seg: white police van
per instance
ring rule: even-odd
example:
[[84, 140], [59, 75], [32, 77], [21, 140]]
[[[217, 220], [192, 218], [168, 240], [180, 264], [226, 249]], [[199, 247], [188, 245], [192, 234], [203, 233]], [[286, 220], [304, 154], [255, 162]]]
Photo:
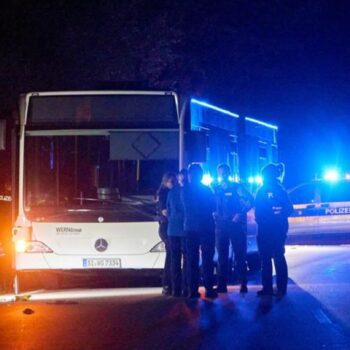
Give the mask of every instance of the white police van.
[[334, 172], [332, 176], [327, 176], [321, 180], [316, 180], [306, 183], [300, 185], [291, 190], [289, 194], [295, 210], [289, 220], [290, 225], [289, 234], [290, 237], [303, 235], [312, 236], [342, 236], [346, 237], [350, 232], [350, 179], [348, 175], [341, 180]]

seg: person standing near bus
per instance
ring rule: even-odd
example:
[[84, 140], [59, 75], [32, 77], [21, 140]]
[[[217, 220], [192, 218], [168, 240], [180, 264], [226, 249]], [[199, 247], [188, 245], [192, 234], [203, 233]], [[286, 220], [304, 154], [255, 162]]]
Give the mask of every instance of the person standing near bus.
[[293, 206], [286, 191], [279, 180], [282, 171], [280, 165], [269, 164], [262, 169], [263, 184], [257, 193], [255, 203], [255, 216], [258, 227], [258, 234], [257, 238], [259, 251], [262, 263], [262, 284], [263, 288], [258, 292], [258, 296], [268, 296], [273, 295], [272, 262], [273, 259], [276, 272], [277, 290], [275, 296], [282, 298], [287, 293], [288, 274], [288, 269], [285, 257], [285, 245], [288, 229], [288, 218], [293, 211]]
[[183, 186], [179, 185], [184, 182], [179, 182], [168, 192], [167, 203], [167, 211], [168, 227], [167, 231], [168, 235], [168, 241], [170, 250], [171, 264], [172, 293], [174, 297], [188, 296], [188, 289], [186, 271], [187, 264], [186, 249], [186, 243], [184, 227], [184, 210], [181, 198], [181, 194]]
[[184, 187], [188, 182], [188, 173], [187, 169], [184, 168], [182, 169], [178, 172], [178, 177], [177, 175], [178, 182], [181, 187]]
[[214, 188], [216, 199], [216, 210], [214, 215], [216, 224], [216, 239], [218, 254], [218, 281], [217, 292], [222, 293], [227, 293], [227, 286], [230, 270], [229, 249], [231, 244], [233, 250], [235, 267], [238, 274], [238, 278], [240, 282], [240, 293], [248, 293], [247, 282], [247, 265], [246, 261], [247, 255], [247, 212], [253, 207], [253, 197], [241, 184], [230, 181], [231, 171], [230, 167], [226, 164], [220, 164], [217, 168], [217, 175], [220, 180]]
[[177, 180], [176, 177], [176, 173], [168, 172], [163, 175], [161, 183], [156, 195], [157, 211], [159, 223], [159, 235], [165, 246], [165, 254], [166, 252], [165, 263], [163, 272], [162, 285], [163, 288], [162, 293], [164, 295], [172, 295], [171, 280], [171, 260], [169, 244], [168, 237], [167, 201], [168, 194], [175, 184]]
[[201, 297], [198, 291], [199, 285], [199, 250], [201, 250], [202, 256], [202, 262], [205, 291], [206, 297], [211, 298], [217, 297], [217, 293], [213, 290], [214, 280], [214, 265], [213, 261], [215, 250], [215, 229], [213, 217], [213, 213], [215, 209], [215, 198], [211, 189], [201, 183], [203, 175], [203, 170], [199, 164], [193, 164], [189, 166], [188, 175], [188, 184], [183, 187], [182, 194], [182, 199], [184, 211], [184, 226], [186, 237], [186, 242], [188, 265], [187, 271], [190, 295], [191, 299]]

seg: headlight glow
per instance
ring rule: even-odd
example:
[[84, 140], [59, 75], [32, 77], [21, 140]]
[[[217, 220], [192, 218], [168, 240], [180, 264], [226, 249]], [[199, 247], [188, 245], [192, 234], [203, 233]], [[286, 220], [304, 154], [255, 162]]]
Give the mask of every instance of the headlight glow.
[[27, 242], [24, 240], [17, 240], [15, 243], [15, 249], [17, 253], [24, 253], [26, 250], [27, 246]]
[[39, 241], [35, 241], [17, 240], [15, 243], [15, 249], [17, 253], [52, 253], [53, 251], [48, 246], [43, 243]]

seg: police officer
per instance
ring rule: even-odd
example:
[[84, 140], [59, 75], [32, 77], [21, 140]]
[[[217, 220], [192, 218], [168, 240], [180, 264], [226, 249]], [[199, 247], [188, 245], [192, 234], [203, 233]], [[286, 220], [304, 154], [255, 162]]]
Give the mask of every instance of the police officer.
[[167, 199], [168, 237], [168, 241], [170, 250], [171, 262], [171, 271], [172, 293], [174, 297], [188, 296], [188, 289], [186, 271], [187, 264], [186, 247], [186, 241], [184, 227], [184, 210], [181, 198], [182, 187], [180, 181], [169, 191]]
[[216, 197], [216, 211], [214, 215], [216, 220], [216, 238], [218, 254], [218, 284], [217, 291], [220, 293], [227, 293], [227, 284], [231, 265], [229, 259], [229, 248], [231, 243], [234, 254], [235, 267], [241, 285], [240, 292], [245, 293], [248, 291], [247, 286], [247, 266], [246, 262], [247, 248], [247, 212], [252, 208], [253, 200], [252, 196], [241, 184], [230, 181], [231, 170], [227, 164], [220, 164], [217, 168], [218, 182], [214, 189]]
[[186, 235], [186, 242], [188, 265], [187, 273], [188, 277], [190, 297], [195, 298], [201, 297], [198, 292], [199, 284], [199, 250], [201, 250], [202, 256], [203, 277], [206, 293], [206, 297], [211, 298], [215, 298], [218, 294], [213, 290], [214, 280], [213, 276], [214, 270], [214, 265], [213, 261], [215, 250], [215, 230], [213, 217], [213, 213], [215, 209], [215, 198], [211, 189], [201, 183], [203, 175], [203, 170], [199, 164], [193, 164], [189, 166], [188, 175], [188, 183], [182, 188], [182, 199], [184, 211], [184, 227]]
[[276, 272], [277, 292], [274, 294], [278, 297], [282, 297], [287, 293], [288, 272], [287, 263], [285, 257], [285, 242], [288, 230], [288, 216], [293, 212], [293, 207], [286, 191], [283, 187], [279, 179], [284, 171], [283, 167], [273, 164], [269, 164], [262, 169], [263, 185], [257, 192], [255, 204], [255, 211], [256, 221], [258, 225], [258, 246], [262, 264], [262, 284], [263, 288], [258, 292], [258, 296], [273, 295], [272, 266], [272, 260], [273, 260]]
[[172, 294], [171, 279], [171, 261], [170, 250], [167, 231], [168, 231], [167, 208], [166, 206], [168, 194], [170, 190], [175, 184], [177, 180], [175, 173], [168, 172], [163, 175], [161, 183], [156, 195], [157, 212], [158, 216], [159, 224], [159, 235], [165, 246], [166, 255], [165, 259], [165, 263], [163, 272], [162, 285], [163, 287], [162, 294], [167, 296]]

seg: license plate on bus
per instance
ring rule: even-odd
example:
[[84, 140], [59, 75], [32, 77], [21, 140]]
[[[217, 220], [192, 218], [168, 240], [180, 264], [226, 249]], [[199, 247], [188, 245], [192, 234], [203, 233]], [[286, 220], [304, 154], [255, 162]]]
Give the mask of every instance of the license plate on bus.
[[121, 268], [121, 260], [117, 258], [84, 258], [83, 261], [83, 267], [86, 268]]

